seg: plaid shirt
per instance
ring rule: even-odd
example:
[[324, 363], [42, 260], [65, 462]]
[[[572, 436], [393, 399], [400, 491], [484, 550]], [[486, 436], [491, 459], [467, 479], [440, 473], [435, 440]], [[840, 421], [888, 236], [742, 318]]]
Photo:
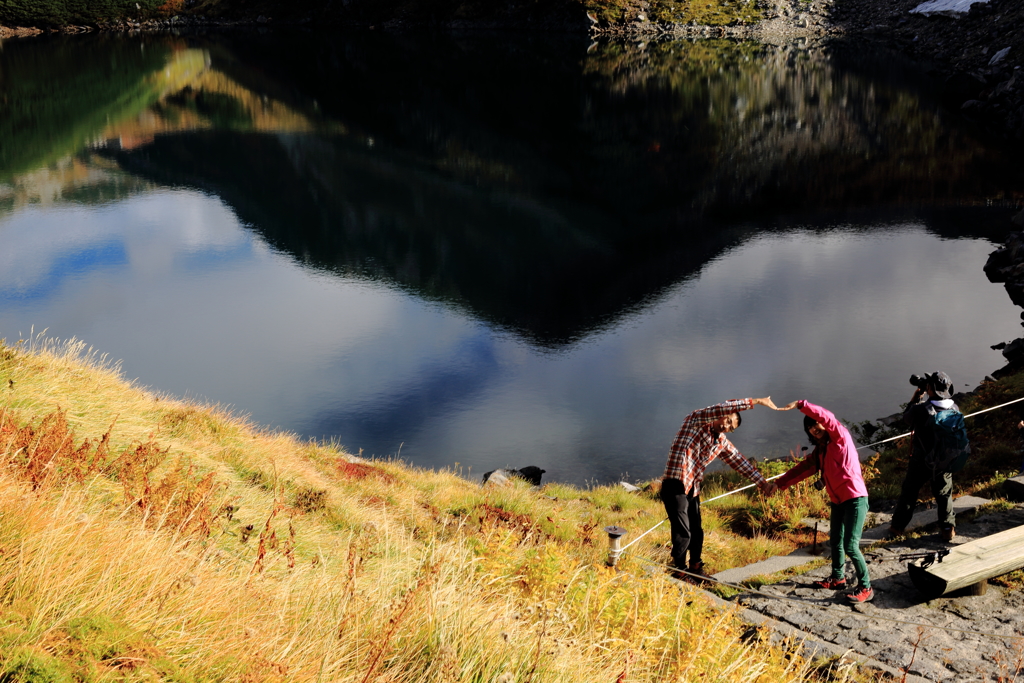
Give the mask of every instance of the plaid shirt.
[[718, 456], [739, 473], [758, 483], [765, 481], [759, 472], [735, 447], [726, 437], [724, 433], [715, 434], [710, 427], [710, 423], [729, 414], [749, 409], [754, 406], [752, 399], [740, 399], [725, 402], [695, 411], [686, 417], [670, 449], [663, 479], [673, 478], [682, 481], [687, 492], [693, 490], [692, 495], [699, 495], [706, 467]]

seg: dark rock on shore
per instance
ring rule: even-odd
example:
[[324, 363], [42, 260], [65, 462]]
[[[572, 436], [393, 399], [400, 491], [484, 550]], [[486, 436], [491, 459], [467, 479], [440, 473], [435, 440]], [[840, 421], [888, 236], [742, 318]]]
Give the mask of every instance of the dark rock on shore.
[[[1004, 245], [991, 254], [984, 268], [986, 274], [992, 282], [1002, 282], [1013, 303], [1024, 308], [1024, 232], [1011, 232], [1006, 238]], [[1024, 338], [1019, 338], [993, 347], [1000, 350], [1009, 363], [1014, 366], [1024, 362]], [[1024, 211], [1013, 218], [1015, 225], [1024, 225]], [[1024, 312], [1020, 315], [1024, 320]]]
[[518, 469], [500, 469], [494, 470], [484, 473], [482, 483], [500, 485], [508, 484], [511, 478], [516, 478], [524, 480], [535, 486], [539, 486], [541, 482], [541, 477], [547, 471], [536, 466], [528, 466]]
[[1020, 298], [1019, 290], [1024, 289], [1024, 233], [1018, 232], [1012, 232], [1007, 237], [1003, 246], [992, 253], [987, 260], [984, 270], [990, 281], [997, 283], [1004, 283], [1007, 290], [1016, 305], [1024, 306], [1024, 299]]

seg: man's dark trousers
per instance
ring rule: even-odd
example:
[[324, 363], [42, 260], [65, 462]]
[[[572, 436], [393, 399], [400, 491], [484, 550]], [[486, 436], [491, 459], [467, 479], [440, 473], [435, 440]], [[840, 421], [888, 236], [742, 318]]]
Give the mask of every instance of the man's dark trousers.
[[910, 522], [919, 499], [919, 493], [923, 485], [928, 482], [936, 502], [939, 525], [950, 527], [955, 526], [955, 514], [952, 504], [952, 475], [948, 472], [934, 472], [923, 456], [915, 453], [911, 457], [898, 500], [891, 521], [892, 528], [903, 531]]
[[704, 537], [702, 526], [699, 495], [689, 495], [680, 480], [670, 478], [662, 481], [661, 495], [671, 527], [672, 556], [674, 567], [684, 570], [688, 569], [686, 562], [687, 551], [689, 550], [690, 566], [700, 566]]

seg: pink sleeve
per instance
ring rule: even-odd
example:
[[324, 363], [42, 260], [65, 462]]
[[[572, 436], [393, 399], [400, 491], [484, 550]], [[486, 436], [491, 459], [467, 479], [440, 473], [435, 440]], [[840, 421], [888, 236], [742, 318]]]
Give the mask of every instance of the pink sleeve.
[[812, 452], [803, 460], [785, 473], [778, 479], [775, 482], [779, 488], [786, 488], [803, 480], [809, 477], [818, 471], [817, 459]]
[[810, 417], [823, 426], [834, 442], [842, 441], [845, 437], [847, 430], [831, 412], [815, 404], [809, 402], [805, 400], [800, 400], [797, 404], [798, 409], [803, 413]]

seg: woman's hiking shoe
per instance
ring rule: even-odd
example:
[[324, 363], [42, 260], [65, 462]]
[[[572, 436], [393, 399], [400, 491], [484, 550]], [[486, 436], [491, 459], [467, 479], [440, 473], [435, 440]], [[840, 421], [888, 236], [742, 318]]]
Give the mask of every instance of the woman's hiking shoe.
[[864, 603], [873, 599], [874, 595], [873, 589], [869, 587], [862, 587], [854, 591], [847, 593], [846, 596], [852, 603]]
[[955, 527], [951, 526], [944, 526], [940, 532], [940, 536], [943, 542], [950, 543], [956, 534]]
[[847, 584], [845, 578], [838, 578], [830, 577], [830, 578], [813, 582], [813, 587], [821, 589], [838, 590], [846, 588]]

